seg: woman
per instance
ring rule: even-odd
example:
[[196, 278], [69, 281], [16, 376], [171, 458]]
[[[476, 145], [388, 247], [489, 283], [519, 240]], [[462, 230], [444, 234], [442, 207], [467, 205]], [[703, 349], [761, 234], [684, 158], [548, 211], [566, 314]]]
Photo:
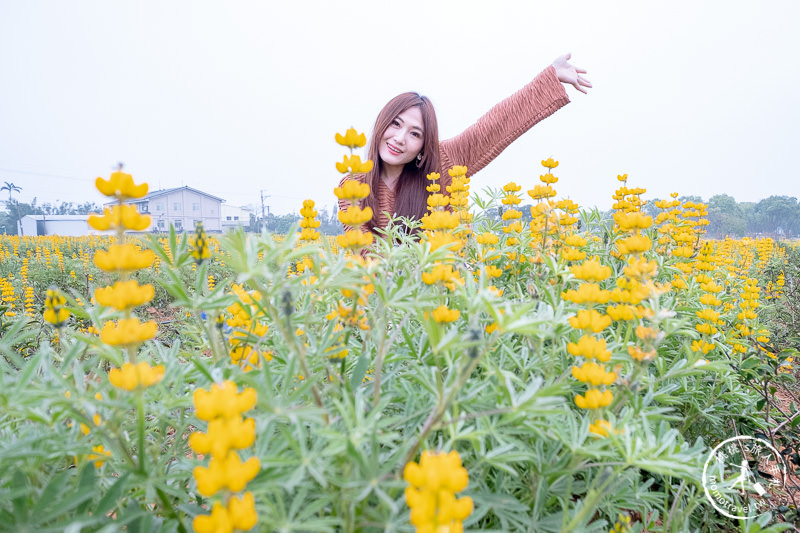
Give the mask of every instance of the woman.
[[[440, 142], [438, 138], [438, 127], [435, 113], [429, 99], [416, 93], [402, 93], [386, 104], [377, 117], [368, 148], [368, 158], [375, 163], [369, 173], [346, 177], [342, 180], [353, 179], [369, 184], [371, 193], [361, 205], [371, 207], [375, 215], [366, 228], [372, 231], [388, 226], [389, 213], [416, 219], [422, 218], [427, 212], [427, 173], [438, 172], [442, 175], [439, 182], [443, 195], [451, 180], [447, 170], [456, 165], [467, 166], [469, 176], [479, 171], [496, 157], [511, 143], [537, 123], [568, 103], [569, 99], [562, 84], [570, 84], [584, 94], [592, 84], [582, 76], [586, 71], [572, 66], [568, 61], [572, 55], [568, 54], [558, 58], [532, 81], [512, 96], [500, 102], [474, 124], [456, 137]], [[345, 210], [348, 206], [347, 201], [339, 200], [339, 208]]]

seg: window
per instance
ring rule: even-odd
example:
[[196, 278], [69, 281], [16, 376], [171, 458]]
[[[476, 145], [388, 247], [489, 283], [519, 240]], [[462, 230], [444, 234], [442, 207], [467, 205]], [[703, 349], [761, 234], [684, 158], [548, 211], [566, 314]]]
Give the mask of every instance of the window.
[[198, 203], [193, 203], [192, 206], [192, 210], [195, 211], [200, 211], [200, 204]]
[[239, 217], [238, 216], [234, 216], [234, 220], [239, 220]]
[[231, 216], [228, 216], [227, 215], [226, 220], [230, 221], [232, 218]]
[[160, 230], [164, 230], [165, 226], [165, 222], [163, 220], [159, 220], [158, 223], [158, 229]]
[[146, 202], [141, 202], [143, 203], [138, 203], [137, 206], [139, 213], [149, 213], [149, 204]]
[[180, 202], [174, 202], [173, 205], [173, 210], [175, 211], [179, 211], [181, 210], [181, 206]]
[[155, 211], [159, 212], [163, 210], [163, 205], [159, 203], [157, 204], [155, 204]]
[[181, 231], [183, 230], [182, 225], [182, 220], [178, 219], [179, 220], [176, 220], [174, 224], [175, 230], [180, 232]]

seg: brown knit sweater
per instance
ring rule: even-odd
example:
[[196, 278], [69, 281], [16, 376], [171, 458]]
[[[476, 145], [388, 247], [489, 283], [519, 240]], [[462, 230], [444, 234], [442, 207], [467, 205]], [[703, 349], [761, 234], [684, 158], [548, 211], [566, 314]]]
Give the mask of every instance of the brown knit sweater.
[[[443, 195], [452, 181], [447, 171], [454, 166], [459, 165], [467, 167], [469, 177], [483, 168], [501, 153], [506, 147], [536, 124], [569, 102], [565, 89], [557, 79], [554, 67], [550, 66], [516, 93], [497, 104], [476, 122], [457, 136], [439, 143], [441, 168], [439, 181]], [[394, 213], [395, 203], [395, 193], [385, 185], [382, 179], [376, 179], [373, 193], [378, 196], [379, 210], [374, 219], [377, 227], [386, 227], [388, 223], [387, 213]], [[342, 179], [340, 185], [347, 179], [354, 179], [364, 182], [364, 175], [351, 175]], [[339, 210], [345, 210], [348, 206], [347, 201], [339, 200]]]

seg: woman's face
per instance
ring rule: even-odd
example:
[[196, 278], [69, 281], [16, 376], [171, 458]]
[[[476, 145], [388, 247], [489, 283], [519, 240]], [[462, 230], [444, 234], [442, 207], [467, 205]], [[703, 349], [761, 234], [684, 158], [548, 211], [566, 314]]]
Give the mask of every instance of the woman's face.
[[378, 152], [381, 159], [386, 166], [401, 166], [415, 159], [422, 149], [424, 141], [424, 134], [422, 113], [418, 106], [412, 106], [393, 119], [381, 138]]

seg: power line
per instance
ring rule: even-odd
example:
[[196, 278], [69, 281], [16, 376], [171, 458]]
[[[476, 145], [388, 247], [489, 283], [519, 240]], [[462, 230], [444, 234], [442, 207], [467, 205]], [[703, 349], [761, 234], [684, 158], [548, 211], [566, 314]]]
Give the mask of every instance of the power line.
[[29, 175], [49, 177], [79, 181], [86, 181], [90, 182], [94, 181], [94, 178], [81, 178], [70, 176], [52, 174], [36, 172], [11, 169], [4, 168], [0, 168], [0, 172], [7, 172], [19, 174], [25, 174]]

